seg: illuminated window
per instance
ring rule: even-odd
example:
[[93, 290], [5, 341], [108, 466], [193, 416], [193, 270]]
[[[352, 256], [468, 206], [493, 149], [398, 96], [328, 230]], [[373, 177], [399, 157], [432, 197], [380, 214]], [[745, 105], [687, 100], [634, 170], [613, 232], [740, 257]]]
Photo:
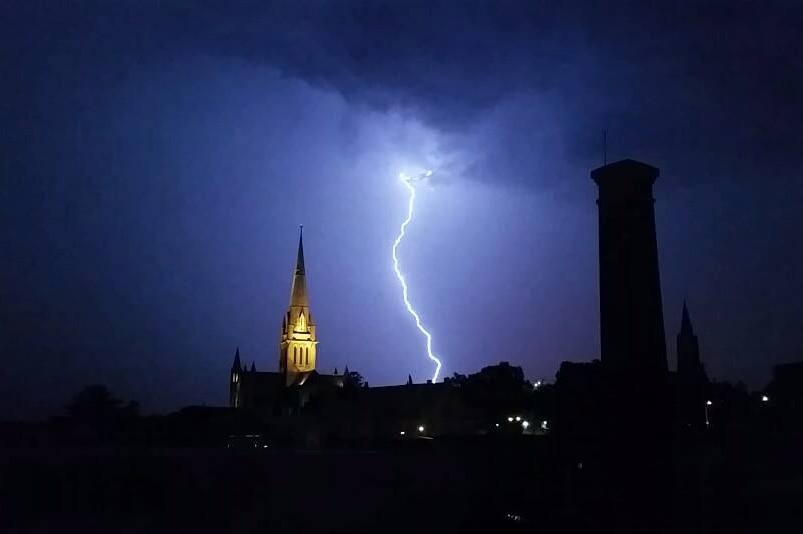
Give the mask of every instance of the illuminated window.
[[299, 318], [296, 325], [296, 331], [303, 332], [307, 330], [306, 321], [303, 311], [299, 316]]
[[232, 382], [235, 383], [238, 381], [238, 376], [236, 373], [232, 375]]

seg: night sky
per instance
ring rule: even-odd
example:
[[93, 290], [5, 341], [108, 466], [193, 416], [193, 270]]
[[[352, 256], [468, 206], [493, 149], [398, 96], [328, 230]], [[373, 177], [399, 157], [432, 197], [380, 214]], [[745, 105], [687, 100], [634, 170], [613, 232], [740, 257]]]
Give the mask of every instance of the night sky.
[[772, 364], [801, 358], [803, 303], [803, 133], [803, 14], [798, 2], [534, 2], [291, 2], [264, 7], [262, 2], [2, 1], [0, 24], [0, 418], [57, 414], [68, 397], [86, 383], [105, 383], [122, 398], [139, 400], [146, 412], [170, 410], [188, 404], [224, 405], [234, 349], [260, 370], [276, 370], [280, 321], [289, 297], [299, 223], [304, 225], [308, 283], [319, 336], [319, 370], [356, 369], [373, 385], [423, 381], [433, 372], [420, 336], [403, 308], [389, 253], [406, 208], [406, 193], [396, 174], [432, 168], [435, 180], [419, 190], [419, 209], [399, 252], [412, 294], [448, 375], [507, 360], [523, 367], [528, 378], [552, 380], [561, 360], [589, 360], [599, 356], [596, 187], [588, 172], [602, 163], [601, 131], [608, 130], [608, 161], [631, 157], [661, 168], [655, 195], [668, 354], [674, 369], [675, 338], [685, 297], [710, 375], [760, 388], [769, 378]]

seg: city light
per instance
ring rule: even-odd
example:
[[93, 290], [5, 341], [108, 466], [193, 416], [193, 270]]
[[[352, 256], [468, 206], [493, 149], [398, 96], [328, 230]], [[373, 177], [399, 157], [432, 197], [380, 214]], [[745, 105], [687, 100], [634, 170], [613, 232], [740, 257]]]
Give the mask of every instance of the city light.
[[524, 430], [526, 430], [530, 425], [528, 421], [524, 420], [521, 424]]
[[520, 416], [516, 416], [515, 419], [517, 422], [521, 421], [521, 417]]
[[400, 435], [404, 436], [405, 435], [405, 431], [400, 431]]
[[707, 400], [706, 403], [707, 406], [711, 406], [713, 404], [711, 400]]
[[540, 426], [542, 430], [548, 430], [548, 422], [547, 420], [543, 420]]
[[767, 402], [769, 401], [769, 397], [763, 394], [761, 398], [762, 402]]
[[510, 416], [507, 418], [508, 422], [513, 422], [513, 420], [514, 420], [512, 416]]
[[423, 433], [425, 429], [426, 428], [422, 425], [418, 426], [418, 431], [421, 433]]

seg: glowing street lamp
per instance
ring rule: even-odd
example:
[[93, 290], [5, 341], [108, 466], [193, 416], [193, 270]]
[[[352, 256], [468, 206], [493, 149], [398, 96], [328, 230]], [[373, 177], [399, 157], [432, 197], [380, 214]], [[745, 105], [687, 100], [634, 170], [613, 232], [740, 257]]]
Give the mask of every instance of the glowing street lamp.
[[767, 402], [769, 401], [769, 397], [766, 395], [762, 395], [761, 400], [763, 402]]
[[530, 425], [531, 424], [527, 421], [525, 420], [523, 421], [522, 421], [521, 425], [524, 430], [528, 430], [527, 429]]
[[517, 422], [521, 421], [521, 417], [520, 416], [516, 416], [515, 419]]
[[711, 400], [707, 400], [705, 404], [705, 423], [707, 428], [710, 424], [709, 415], [709, 407], [713, 404]]
[[513, 420], [514, 420], [512, 416], [510, 416], [507, 418], [508, 422], [513, 422]]
[[419, 425], [418, 427], [418, 431], [419, 433], [423, 433], [425, 429], [426, 428], [422, 425]]

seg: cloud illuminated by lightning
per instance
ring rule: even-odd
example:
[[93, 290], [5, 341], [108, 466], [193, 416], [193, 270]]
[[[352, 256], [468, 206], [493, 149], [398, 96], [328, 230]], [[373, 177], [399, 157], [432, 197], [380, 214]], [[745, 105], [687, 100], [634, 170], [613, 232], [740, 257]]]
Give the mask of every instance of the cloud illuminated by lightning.
[[432, 383], [436, 382], [441, 368], [441, 361], [432, 353], [432, 336], [423, 326], [420, 318], [418, 314], [412, 306], [408, 298], [408, 288], [404, 277], [399, 268], [399, 262], [397, 250], [403, 238], [404, 238], [407, 225], [411, 222], [414, 210], [415, 194], [415, 189], [411, 182], [423, 180], [432, 174], [432, 170], [428, 170], [415, 178], [408, 176], [404, 173], [399, 173], [399, 179], [408, 190], [409, 194], [408, 210], [406, 218], [401, 225], [399, 233], [392, 247], [392, 254], [394, 270], [402, 288], [402, 292], [403, 300], [407, 310], [414, 318], [417, 328], [426, 337], [426, 346], [428, 358], [436, 363], [436, 368], [432, 378]]

